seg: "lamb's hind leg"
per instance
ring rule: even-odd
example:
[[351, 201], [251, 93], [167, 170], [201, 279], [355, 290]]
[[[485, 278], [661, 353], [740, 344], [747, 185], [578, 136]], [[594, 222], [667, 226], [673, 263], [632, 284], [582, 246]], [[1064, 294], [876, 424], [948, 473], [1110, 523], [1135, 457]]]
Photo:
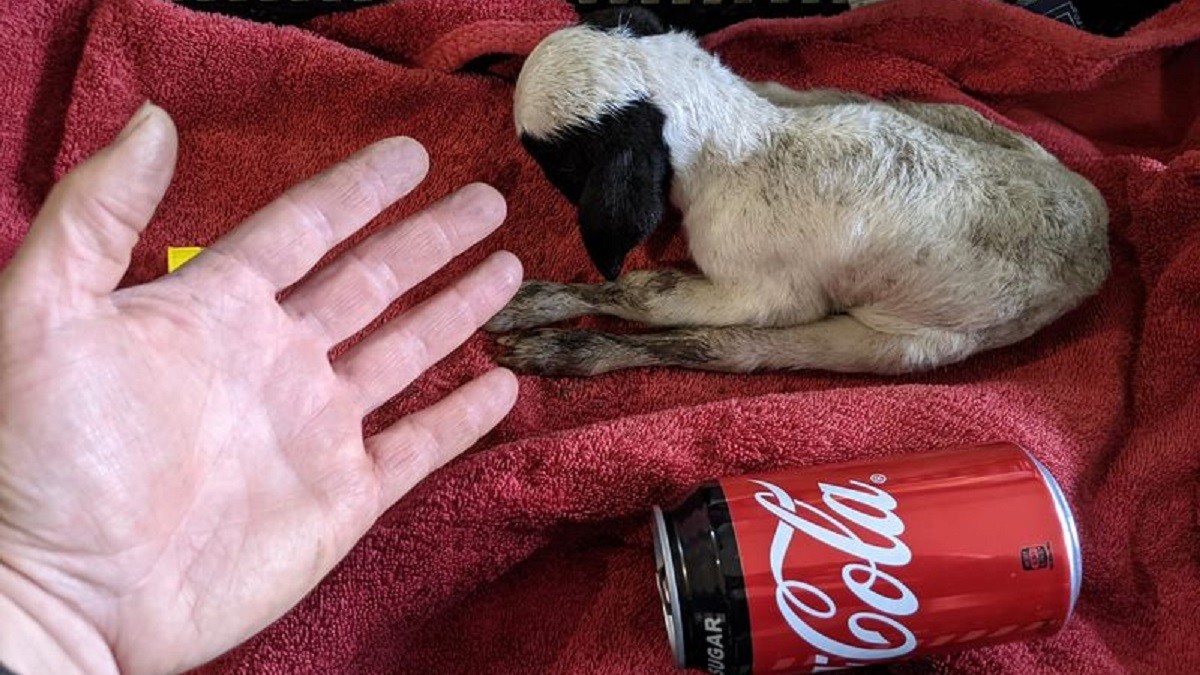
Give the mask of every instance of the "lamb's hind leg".
[[[592, 314], [603, 314], [654, 326], [723, 326], [764, 323], [778, 308], [771, 307], [771, 295], [726, 285], [719, 285], [702, 276], [671, 270], [632, 271], [611, 284], [570, 284], [541, 281], [527, 281], [505, 308], [483, 326], [488, 332], [504, 332], [533, 328]], [[813, 299], [808, 307], [792, 298], [788, 300], [797, 308], [789, 312], [789, 320], [795, 320], [795, 313], [806, 314], [804, 321], [817, 319], [824, 311], [818, 299]]]
[[802, 90], [793, 89], [774, 81], [748, 81], [747, 85], [757, 94], [778, 106], [798, 108], [819, 105], [840, 105], [870, 103], [882, 103], [938, 129], [985, 143], [1047, 157], [1049, 153], [1032, 139], [992, 122], [970, 107], [958, 104], [916, 102], [902, 99], [878, 100], [855, 92], [826, 88], [817, 88]]
[[1006, 128], [989, 120], [973, 109], [960, 104], [927, 103], [899, 100], [886, 101], [888, 105], [935, 128], [983, 143], [1025, 152], [1039, 157], [1050, 158], [1050, 154], [1032, 139]]
[[874, 100], [865, 95], [855, 92], [830, 88], [816, 88], [800, 90], [791, 88], [774, 81], [746, 81], [747, 86], [759, 96], [780, 107], [799, 108], [820, 105], [838, 105], [868, 103]]
[[927, 329], [901, 335], [878, 331], [847, 315], [837, 315], [805, 325], [785, 328], [733, 327], [676, 329], [657, 333], [624, 335], [584, 331], [542, 330], [500, 338], [509, 351], [500, 357], [501, 364], [522, 372], [551, 376], [588, 376], [629, 368], [652, 367], [673, 367], [722, 372], [743, 372], [809, 369], [853, 373], [898, 374], [928, 370], [960, 361], [974, 352], [978, 343], [970, 336], [948, 331]]

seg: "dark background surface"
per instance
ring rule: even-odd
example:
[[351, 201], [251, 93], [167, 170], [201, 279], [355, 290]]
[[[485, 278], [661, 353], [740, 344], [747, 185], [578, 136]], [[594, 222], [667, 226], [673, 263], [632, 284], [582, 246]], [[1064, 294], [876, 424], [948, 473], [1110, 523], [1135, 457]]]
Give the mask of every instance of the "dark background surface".
[[[648, 7], [670, 25], [700, 33], [709, 32], [748, 18], [792, 17], [835, 14], [849, 10], [845, 0], [821, 0], [815, 3], [796, 0], [784, 3], [759, 0], [735, 5], [729, 0], [717, 5], [706, 5], [694, 0], [690, 4], [680, 5], [663, 2]], [[216, 12], [275, 24], [298, 24], [320, 15], [352, 10], [398, 0], [172, 0], [177, 4], [202, 11]], [[1174, 3], [1170, 0], [1071, 0], [1082, 17], [1086, 31], [1109, 36], [1118, 36], [1139, 22]], [[584, 11], [609, 6], [610, 2], [601, 0], [587, 3], [570, 2]], [[624, 6], [641, 4], [634, 0], [629, 0]]]

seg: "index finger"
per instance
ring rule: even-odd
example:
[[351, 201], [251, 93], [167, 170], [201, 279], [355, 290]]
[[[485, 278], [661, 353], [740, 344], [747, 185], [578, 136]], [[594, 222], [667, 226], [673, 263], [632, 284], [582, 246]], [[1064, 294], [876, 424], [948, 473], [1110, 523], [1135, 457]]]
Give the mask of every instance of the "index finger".
[[[285, 191], [282, 195], [249, 217], [207, 249], [223, 258], [232, 259], [279, 290], [297, 282], [332, 248], [368, 223], [388, 206], [407, 194], [423, 180], [428, 170], [428, 156], [422, 145], [410, 137], [383, 139], [360, 150], [349, 157]], [[195, 268], [204, 267], [204, 254], [194, 261]]]

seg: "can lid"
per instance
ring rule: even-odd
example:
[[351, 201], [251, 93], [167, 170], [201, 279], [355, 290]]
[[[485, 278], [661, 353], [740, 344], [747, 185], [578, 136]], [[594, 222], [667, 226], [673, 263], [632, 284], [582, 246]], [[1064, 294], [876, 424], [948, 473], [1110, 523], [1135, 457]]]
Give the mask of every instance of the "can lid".
[[1082, 563], [1081, 548], [1076, 524], [1068, 502], [1057, 481], [1044, 465], [1026, 449], [1027, 454], [1041, 473], [1051, 494], [1059, 520], [1062, 525], [1067, 547], [1067, 553], [1069, 561], [1071, 592], [1070, 601], [1065, 622], [1070, 620], [1080, 592], [1082, 577]]
[[661, 508], [653, 506], [653, 515], [655, 526], [653, 535], [657, 583], [668, 639], [677, 667], [681, 669], [685, 667], [686, 656], [683, 647], [683, 622], [680, 614], [678, 580], [674, 557], [672, 553], [665, 518]]

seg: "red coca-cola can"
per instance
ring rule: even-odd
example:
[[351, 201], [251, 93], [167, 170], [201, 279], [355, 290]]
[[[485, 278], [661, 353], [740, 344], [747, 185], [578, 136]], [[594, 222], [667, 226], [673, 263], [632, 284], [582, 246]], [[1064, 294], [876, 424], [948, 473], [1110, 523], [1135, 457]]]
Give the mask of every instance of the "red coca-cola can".
[[895, 661], [1056, 634], [1069, 619], [1079, 594], [1082, 567], [1078, 537], [1069, 506], [1054, 478], [1031, 453], [1012, 443], [993, 443], [941, 449], [887, 458], [721, 479], [702, 484], [670, 511], [654, 507], [654, 547], [663, 612], [671, 648], [679, 668], [697, 668], [716, 675], [819, 672]]

